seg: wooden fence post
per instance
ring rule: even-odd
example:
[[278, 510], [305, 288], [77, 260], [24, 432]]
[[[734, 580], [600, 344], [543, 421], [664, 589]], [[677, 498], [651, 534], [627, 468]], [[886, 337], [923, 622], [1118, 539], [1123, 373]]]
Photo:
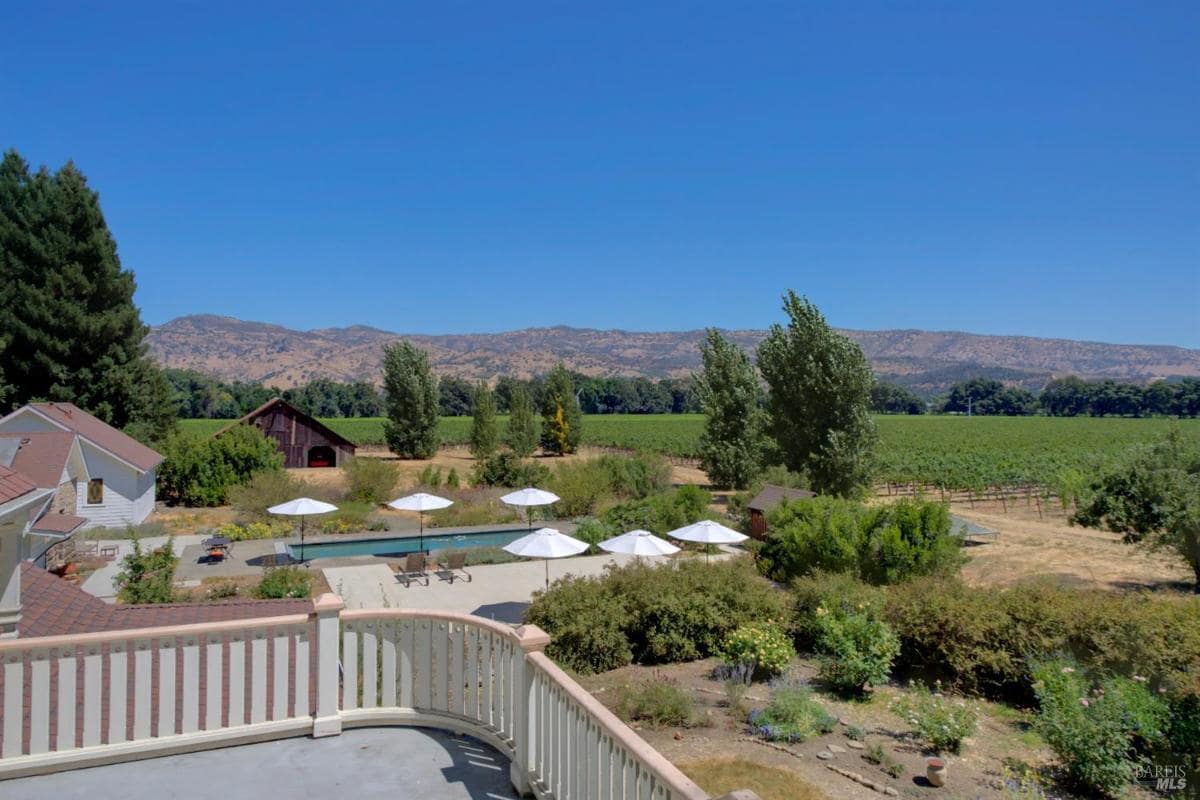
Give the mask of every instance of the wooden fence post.
[[[338, 697], [339, 688], [340, 612], [346, 607], [341, 598], [331, 593], [326, 593], [315, 599], [313, 613], [316, 617], [317, 683], [316, 713], [313, 725], [313, 737], [338, 735], [343, 731]], [[297, 691], [308, 691], [308, 687], [297, 687]]]

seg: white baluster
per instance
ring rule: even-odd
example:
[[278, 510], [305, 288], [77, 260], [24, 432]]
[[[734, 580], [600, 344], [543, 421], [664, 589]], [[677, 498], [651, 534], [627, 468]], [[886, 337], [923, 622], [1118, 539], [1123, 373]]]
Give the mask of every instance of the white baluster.
[[173, 639], [160, 639], [158, 643], [159, 666], [158, 679], [159, 696], [158, 701], [158, 716], [157, 737], [173, 736], [176, 732], [176, 693], [177, 661], [176, 652], [177, 642]]
[[49, 751], [49, 736], [50, 666], [51, 650], [37, 649], [30, 652], [31, 660], [30, 734], [29, 750], [31, 754], [41, 754]]
[[153, 653], [150, 640], [140, 639], [134, 643], [134, 712], [133, 737], [135, 741], [151, 738], [151, 731], [153, 684]]
[[229, 646], [229, 658], [228, 725], [233, 728], [245, 724], [246, 659], [245, 632], [239, 631], [231, 634]]
[[309, 674], [310, 662], [309, 637], [308, 626], [304, 625], [296, 629], [294, 644], [296, 650], [295, 667], [295, 687], [294, 692], [295, 716], [298, 718], [310, 716], [309, 702], [310, 686], [310, 678]]
[[210, 731], [217, 730], [223, 727], [222, 717], [223, 713], [223, 704], [222, 695], [224, 676], [223, 663], [223, 637], [219, 634], [212, 634], [205, 638], [205, 665], [206, 671], [205, 690], [206, 711], [204, 729]]
[[4, 695], [3, 746], [0, 750], [0, 756], [5, 758], [19, 756], [22, 752], [22, 744], [24, 708], [24, 676], [23, 653], [15, 651], [6, 654], [4, 666]]
[[109, 712], [108, 743], [113, 744], [126, 741], [128, 661], [127, 643], [122, 641], [110, 643], [109, 668]]
[[358, 708], [358, 680], [361, 668], [359, 663], [357, 623], [346, 623], [343, 639], [342, 660], [343, 688], [341, 709], [349, 711]]
[[250, 719], [252, 725], [267, 721], [267, 647], [266, 630], [258, 629], [253, 632], [253, 638], [250, 643], [251, 653], [251, 691], [250, 696], [251, 710]]
[[60, 752], [76, 748], [76, 708], [77, 664], [74, 645], [58, 649], [58, 663], [59, 667], [58, 678], [57, 725], [55, 750]]
[[397, 703], [397, 633], [394, 621], [387, 620], [380, 623], [381, 653], [381, 693], [380, 706], [386, 708], [395, 708]]
[[186, 637], [183, 641], [182, 652], [182, 665], [183, 671], [181, 705], [182, 709], [181, 730], [183, 734], [196, 733], [199, 729], [199, 662], [199, 639], [193, 635]]
[[288, 682], [289, 666], [289, 630], [285, 628], [275, 628], [272, 650], [273, 662], [271, 720], [285, 720], [289, 714], [288, 702], [289, 688]]

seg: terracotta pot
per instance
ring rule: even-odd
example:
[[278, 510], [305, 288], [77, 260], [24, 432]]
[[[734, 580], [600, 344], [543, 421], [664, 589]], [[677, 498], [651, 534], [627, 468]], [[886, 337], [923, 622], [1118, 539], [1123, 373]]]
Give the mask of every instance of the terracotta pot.
[[945, 781], [946, 763], [943, 758], [931, 757], [926, 759], [926, 777], [930, 784], [935, 787], [942, 787]]

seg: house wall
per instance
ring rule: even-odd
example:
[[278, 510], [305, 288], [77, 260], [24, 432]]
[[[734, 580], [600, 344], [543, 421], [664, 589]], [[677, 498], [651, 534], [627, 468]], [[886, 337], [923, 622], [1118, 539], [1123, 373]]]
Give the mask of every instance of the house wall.
[[75, 513], [88, 520], [81, 528], [86, 529], [100, 526], [117, 527], [142, 523], [153, 509], [154, 489], [154, 471], [140, 475], [136, 470], [82, 439], [82, 451], [90, 477], [104, 479], [103, 503], [96, 505], [87, 504], [87, 485], [81, 480], [77, 487]]
[[75, 514], [78, 506], [77, 499], [78, 492], [77, 481], [64, 470], [64, 474], [55, 494], [48, 513], [64, 513]]
[[14, 433], [57, 431], [63, 430], [27, 408], [23, 408], [16, 412], [0, 426], [0, 431]]

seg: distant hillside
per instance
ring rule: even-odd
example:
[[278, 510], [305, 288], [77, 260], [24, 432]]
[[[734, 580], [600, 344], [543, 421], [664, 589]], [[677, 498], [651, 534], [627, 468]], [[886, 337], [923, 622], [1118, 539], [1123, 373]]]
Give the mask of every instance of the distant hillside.
[[[398, 334], [364, 326], [306, 331], [212, 315], [180, 317], [150, 331], [150, 352], [165, 366], [192, 369], [225, 379], [261, 382], [286, 388], [323, 376], [337, 380], [379, 380], [382, 344], [404, 338], [429, 351], [436, 372], [478, 380], [507, 375], [526, 377], [546, 371], [559, 361], [584, 374], [660, 377], [688, 375], [699, 367], [698, 345], [703, 331], [639, 332], [561, 327], [527, 329], [494, 334], [460, 334], [442, 335]], [[1076, 374], [1084, 377], [1142, 381], [1157, 377], [1200, 376], [1200, 351], [1173, 346], [1121, 345], [1055, 339], [912, 330], [846, 331], [847, 335], [860, 344], [880, 377], [902, 383], [926, 394], [935, 394], [967, 376], [985, 375], [1037, 389], [1053, 376]], [[764, 338], [765, 330], [727, 331], [738, 344], [751, 350]]]

